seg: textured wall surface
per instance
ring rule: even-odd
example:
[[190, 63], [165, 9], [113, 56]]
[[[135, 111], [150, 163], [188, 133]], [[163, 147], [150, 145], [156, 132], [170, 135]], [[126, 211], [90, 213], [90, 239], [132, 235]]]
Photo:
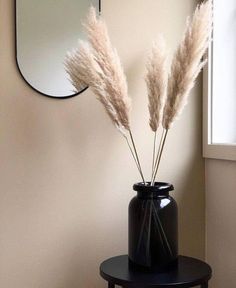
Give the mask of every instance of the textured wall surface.
[[206, 160], [206, 206], [207, 232], [206, 253], [207, 261], [212, 265], [213, 271], [213, 277], [210, 288], [219, 288], [223, 287], [228, 288], [235, 287], [236, 251], [235, 245], [236, 241], [236, 219], [235, 215], [236, 203], [236, 164], [234, 161]]
[[[98, 275], [98, 264], [107, 257], [127, 253], [127, 209], [129, 201], [134, 194], [131, 184], [140, 180], [125, 143], [109, 122], [102, 108], [89, 90], [77, 97], [67, 100], [53, 100], [37, 94], [23, 81], [16, 68], [14, 50], [14, 12], [13, 0], [0, 0], [0, 200], [0, 287], [15, 288], [50, 288], [105, 287], [105, 283]], [[132, 125], [146, 176], [150, 171], [151, 161], [152, 133], [149, 132], [146, 93], [144, 78], [145, 55], [158, 33], [163, 32], [166, 36], [170, 51], [173, 51], [181, 37], [187, 15], [191, 14], [196, 4], [196, 0], [131, 0], [127, 1], [103, 0], [102, 5], [113, 43], [117, 48], [122, 59], [129, 83], [129, 91], [133, 100]], [[159, 180], [172, 182], [177, 190], [173, 193], [179, 205], [180, 253], [204, 258], [205, 219], [204, 186], [204, 163], [201, 156], [201, 83], [200, 79], [191, 95], [188, 106], [172, 131], [170, 132], [159, 175]]]

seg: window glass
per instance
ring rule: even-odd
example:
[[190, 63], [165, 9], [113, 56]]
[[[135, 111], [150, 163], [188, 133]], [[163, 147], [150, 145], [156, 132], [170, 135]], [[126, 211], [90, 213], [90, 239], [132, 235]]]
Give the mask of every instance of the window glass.
[[219, 0], [214, 0], [214, 20], [212, 64], [212, 133], [211, 137], [213, 144], [229, 144], [236, 143], [236, 0], [229, 0], [225, 1]]

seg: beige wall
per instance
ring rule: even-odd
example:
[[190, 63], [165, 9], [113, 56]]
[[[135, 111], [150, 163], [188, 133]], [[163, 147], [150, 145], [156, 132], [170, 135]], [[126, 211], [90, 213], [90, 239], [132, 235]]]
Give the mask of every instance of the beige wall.
[[206, 207], [207, 231], [206, 254], [208, 262], [212, 265], [213, 271], [213, 277], [210, 288], [231, 288], [235, 287], [236, 251], [236, 219], [235, 215], [236, 199], [236, 163], [232, 161], [210, 160], [206, 160]]
[[[98, 271], [99, 263], [107, 257], [127, 252], [127, 210], [128, 202], [134, 194], [131, 187], [134, 182], [140, 180], [124, 142], [109, 122], [103, 110], [89, 91], [75, 98], [67, 100], [53, 100], [35, 93], [21, 78], [15, 66], [14, 53], [14, 39], [13, 0], [0, 0], [0, 7], [0, 163], [0, 287], [15, 288], [28, 288], [105, 287], [105, 282], [99, 278]], [[149, 130], [146, 103], [146, 91], [143, 79], [145, 58], [145, 52], [150, 48], [152, 41], [161, 30], [166, 35], [168, 44], [173, 49], [181, 37], [187, 15], [193, 11], [196, 0], [131, 0], [127, 1], [103, 0], [103, 13], [107, 21], [113, 42], [117, 48], [124, 63], [129, 83], [130, 94], [133, 100], [132, 124], [146, 175], [151, 165], [152, 136]], [[201, 154], [201, 84], [200, 80], [193, 91], [189, 104], [181, 118], [170, 133], [159, 176], [161, 180], [172, 182], [176, 188], [174, 195], [179, 203], [180, 235], [180, 252], [189, 255], [204, 258], [204, 210], [204, 169]]]

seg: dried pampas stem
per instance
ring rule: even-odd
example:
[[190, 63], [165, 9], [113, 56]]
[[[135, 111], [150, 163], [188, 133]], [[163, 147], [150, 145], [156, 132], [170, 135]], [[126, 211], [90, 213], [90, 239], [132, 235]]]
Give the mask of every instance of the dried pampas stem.
[[142, 179], [144, 184], [146, 184], [146, 182], [143, 175], [140, 162], [137, 151], [133, 136], [131, 130], [129, 130], [129, 134], [132, 142], [136, 157], [138, 164], [140, 168], [140, 172], [141, 176]]
[[197, 6], [191, 21], [188, 19], [186, 28], [183, 39], [176, 51], [172, 61], [171, 72], [168, 81], [168, 89], [166, 102], [164, 108], [162, 124], [163, 128], [166, 130], [163, 142], [161, 144], [160, 154], [159, 154], [152, 181], [152, 185], [154, 185], [165, 143], [168, 131], [171, 127], [176, 118], [182, 111], [187, 102], [187, 100], [191, 90], [194, 86], [196, 78], [207, 61], [202, 59], [209, 45], [212, 27], [212, 2], [209, 0]]
[[169, 130], [167, 129], [168, 130], [163, 130], [162, 138], [160, 143], [159, 150], [156, 161], [156, 163], [151, 183], [151, 186], [154, 186], [155, 182], [155, 180], [158, 170], [160, 163], [164, 148], [166, 141], [167, 135]]
[[155, 173], [159, 157], [160, 153], [163, 140], [164, 139], [165, 129], [164, 130], [163, 128], [162, 133], [158, 149], [154, 164], [154, 165], [151, 178], [151, 184], [154, 176], [154, 172]]
[[133, 145], [129, 143], [129, 141], [128, 137], [124, 135], [124, 137], [126, 141], [131, 153], [136, 165], [138, 170], [141, 175], [142, 175], [142, 172], [139, 165], [135, 154], [131, 145]]
[[[145, 183], [140, 162], [134, 140], [131, 132], [129, 114], [131, 106], [131, 101], [128, 95], [128, 90], [126, 78], [117, 52], [112, 46], [105, 23], [101, 18], [97, 18], [96, 9], [91, 6], [87, 20], [87, 21], [84, 25], [86, 29], [89, 43], [82, 41], [79, 42], [79, 47], [67, 54], [65, 61], [65, 68], [70, 77], [70, 81], [78, 92], [83, 87], [89, 86], [103, 106], [107, 114], [114, 125], [125, 138], [138, 169], [143, 182]], [[127, 140], [129, 136], [132, 144]]]
[[157, 133], [155, 130], [154, 135], [153, 151], [152, 164], [152, 173], [151, 180], [154, 172], [155, 163], [156, 149], [156, 143]]
[[167, 51], [165, 41], [163, 37], [159, 36], [158, 40], [154, 43], [152, 48], [152, 52], [148, 59], [146, 66], [147, 72], [146, 77], [147, 91], [148, 89], [149, 110], [150, 118], [149, 122], [151, 129], [154, 133], [153, 157], [152, 164], [152, 176], [154, 172], [156, 153], [156, 142], [157, 130], [162, 120], [163, 110], [165, 102], [167, 90], [167, 81], [168, 77], [167, 68]]

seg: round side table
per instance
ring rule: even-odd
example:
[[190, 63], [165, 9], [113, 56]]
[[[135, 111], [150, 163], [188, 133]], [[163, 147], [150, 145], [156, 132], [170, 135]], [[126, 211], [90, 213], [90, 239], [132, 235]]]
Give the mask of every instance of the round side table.
[[122, 255], [105, 260], [100, 266], [100, 274], [108, 283], [108, 288], [115, 288], [115, 284], [125, 288], [167, 288], [180, 287], [185, 288], [194, 287], [199, 285], [202, 288], [208, 288], [208, 282], [212, 275], [212, 271], [210, 266], [204, 262], [190, 257], [179, 256], [178, 261], [176, 268], [167, 272], [161, 272], [139, 271], [130, 268], [129, 265], [128, 255]]

